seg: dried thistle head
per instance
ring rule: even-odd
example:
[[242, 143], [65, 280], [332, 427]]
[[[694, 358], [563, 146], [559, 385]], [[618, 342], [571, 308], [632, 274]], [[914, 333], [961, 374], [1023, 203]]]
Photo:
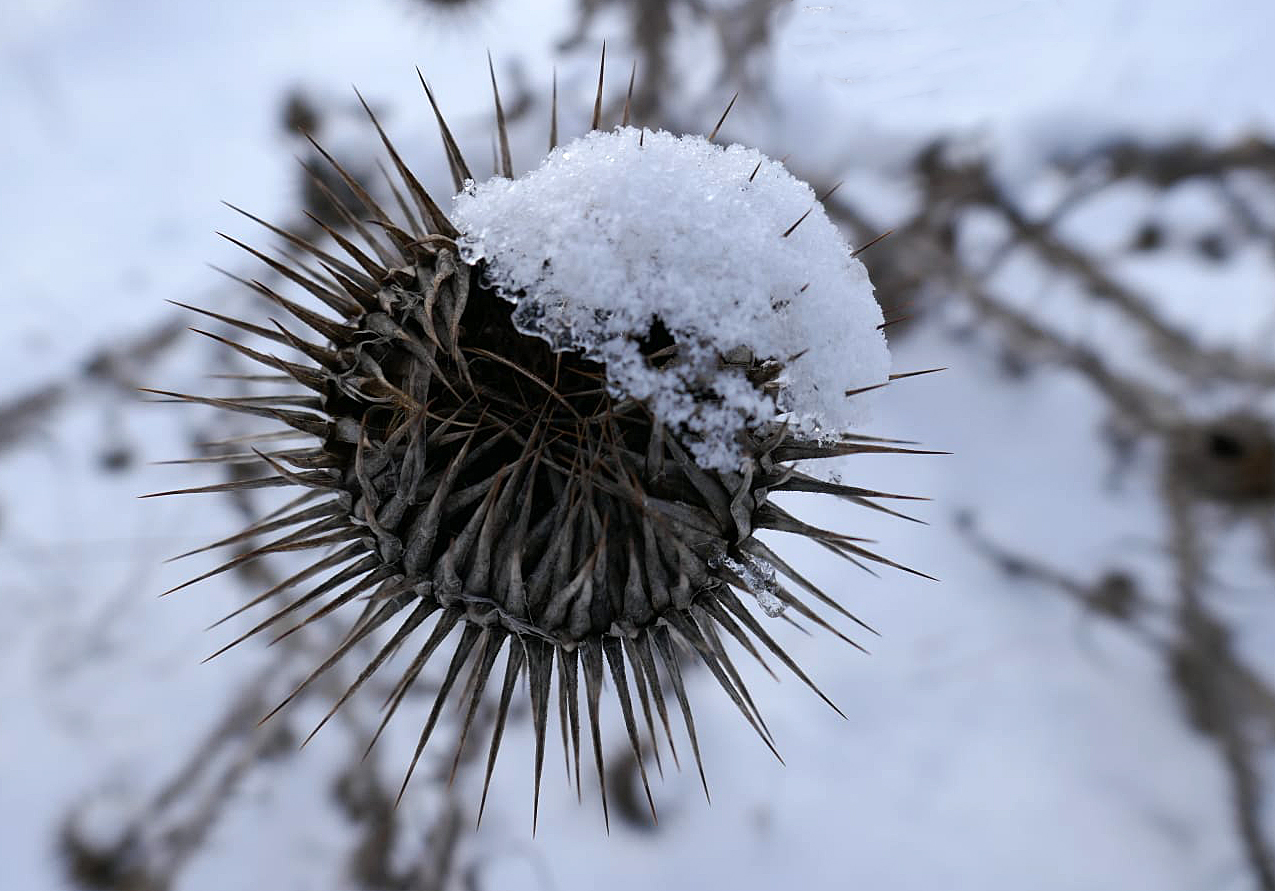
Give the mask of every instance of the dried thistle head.
[[[494, 672], [500, 697], [486, 767], [489, 783], [515, 688], [527, 678], [534, 726], [536, 808], [553, 690], [565, 749], [580, 788], [580, 676], [605, 815], [607, 806], [599, 723], [604, 677], [608, 675], [645, 786], [644, 734], [658, 760], [657, 721], [676, 759], [669, 711], [680, 711], [702, 781], [704, 773], [682, 666], [688, 653], [704, 665], [768, 748], [774, 742], [724, 643], [729, 637], [764, 664], [765, 649], [832, 706], [767, 629], [748, 596], [770, 617], [794, 614], [858, 646], [816, 611], [827, 610], [869, 628], [758, 539], [759, 530], [778, 530], [805, 536], [851, 562], [896, 565], [851, 536], [810, 526], [769, 499], [774, 492], [819, 492], [893, 514], [877, 500], [904, 497], [824, 480], [798, 470], [797, 462], [855, 454], [910, 451], [890, 442], [846, 433], [804, 432], [793, 370], [807, 349], [760, 353], [746, 342], [726, 347], [710, 328], [729, 329], [724, 317], [688, 324], [674, 305], [626, 317], [620, 304], [571, 316], [548, 271], [521, 289], [513, 250], [472, 222], [483, 214], [469, 205], [464, 232], [423, 189], [368, 109], [397, 175], [391, 211], [315, 144], [360, 205], [334, 204], [344, 227], [318, 223], [332, 244], [324, 247], [260, 221], [313, 260], [282, 262], [243, 245], [277, 274], [318, 300], [323, 310], [310, 309], [260, 282], [244, 282], [309, 330], [307, 334], [206, 313], [271, 344], [264, 350], [209, 335], [308, 392], [299, 396], [219, 398], [163, 394], [269, 419], [312, 441], [303, 447], [256, 452], [264, 475], [184, 492], [284, 486], [302, 491], [286, 508], [201, 551], [276, 536], [199, 578], [274, 552], [324, 549], [309, 567], [253, 599], [237, 613], [282, 597], [285, 603], [221, 651], [267, 630], [283, 638], [344, 608], [358, 617], [341, 644], [279, 708], [344, 657], [381, 643], [324, 722], [400, 649], [412, 656], [387, 702], [378, 738], [428, 664], [446, 666], [403, 784], [404, 789], [454, 690], [464, 711], [461, 747]], [[790, 318], [787, 304], [804, 300], [810, 284], [792, 280], [787, 295], [768, 294], [759, 325]], [[441, 115], [437, 119], [458, 192], [474, 179]], [[673, 138], [622, 127], [614, 136], [641, 145]], [[513, 178], [498, 91], [496, 105], [504, 176]], [[497, 215], [529, 198], [513, 192], [493, 204]], [[773, 234], [776, 254], [806, 215]], [[558, 254], [542, 266], [570, 267], [572, 258]], [[885, 381], [835, 395], [847, 400]], [[725, 153], [701, 139], [695, 151]], [[762, 165], [738, 185], [746, 192]], [[570, 151], [551, 156], [569, 165]]]

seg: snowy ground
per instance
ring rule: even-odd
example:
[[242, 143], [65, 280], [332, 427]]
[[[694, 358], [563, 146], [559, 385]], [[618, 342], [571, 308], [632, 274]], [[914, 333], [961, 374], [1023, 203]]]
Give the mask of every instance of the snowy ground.
[[[623, 4], [604, 5], [580, 44], [557, 50], [576, 25], [575, 3], [479, 0], [470, 11], [439, 12], [413, 0], [192, 4], [10, 1], [0, 9], [0, 181], [5, 330], [11, 354], [0, 390], [0, 592], [12, 618], [0, 625], [0, 823], [6, 887], [34, 891], [71, 886], [66, 829], [108, 850], [137, 814], [158, 814], [134, 846], [177, 889], [354, 889], [350, 852], [376, 835], [349, 786], [394, 786], [416, 733], [405, 719], [368, 770], [336, 788], [375, 719], [372, 702], [295, 752], [330, 696], [304, 705], [286, 727], [298, 738], [228, 743], [215, 732], [231, 708], [260, 709], [327, 645], [320, 637], [281, 653], [250, 645], [200, 666], [228, 633], [202, 630], [243, 600], [244, 578], [226, 576], [157, 600], [197, 568], [161, 562], [243, 522], [232, 501], [134, 500], [137, 493], [219, 480], [214, 471], [149, 465], [223, 434], [214, 415], [137, 401], [138, 384], [200, 392], [220, 353], [168, 327], [185, 322], [165, 298], [241, 311], [247, 301], [204, 264], [245, 269], [241, 256], [211, 231], [251, 232], [221, 198], [273, 219], [294, 219], [297, 142], [279, 126], [284, 94], [300, 85], [332, 113], [320, 136], [355, 156], [370, 143], [352, 108], [351, 82], [379, 107], [434, 191], [446, 192], [445, 167], [412, 66], [421, 65], [473, 156], [487, 158], [491, 125], [484, 48], [511, 82], [506, 104], [532, 103], [514, 128], [515, 159], [524, 170], [544, 147], [550, 67], [557, 64], [566, 128], [585, 124], [598, 42], [606, 37], [616, 99], [634, 54]], [[531, 839], [530, 727], [524, 710], [509, 729], [481, 830], [472, 832], [478, 776], [462, 772], [457, 796], [428, 781], [412, 786], [385, 860], [400, 869], [433, 851], [422, 835], [460, 807], [452, 882], [480, 888], [660, 888], [1243, 889], [1266, 886], [1236, 818], [1238, 788], [1220, 736], [1194, 726], [1169, 654], [1177, 631], [1172, 513], [1164, 508], [1163, 439], [1142, 435], [1125, 465], [1112, 447], [1111, 395], [1056, 354], [1044, 362], [973, 303], [941, 297], [895, 341], [896, 370], [949, 366], [947, 373], [899, 383], [877, 409], [874, 431], [953, 451], [941, 458], [856, 457], [841, 469], [847, 482], [932, 496], [921, 527], [814, 503], [811, 521], [880, 540], [889, 555], [944, 580], [859, 576], [794, 542], [789, 553], [882, 632], [865, 658], [826, 636], [782, 638], [849, 716], [844, 723], [798, 685], [744, 669], [787, 763], [779, 766], [702, 676], [697, 711], [713, 803], [705, 804], [692, 769], [657, 782], [658, 829], [621, 815], [605, 838], [594, 789], [577, 805], [551, 752], [537, 838]], [[1267, 50], [1275, 15], [1270, 3], [1029, 2], [787, 5], [775, 15], [772, 54], [744, 67], [749, 86], [724, 130], [829, 185], [881, 230], [913, 217], [922, 192], [907, 164], [917, 148], [953, 136], [1036, 218], [1070, 193], [1053, 157], [1079, 157], [1110, 138], [1198, 138], [1214, 146], [1275, 132], [1275, 60]], [[1219, 192], [1191, 178], [1163, 190], [1129, 178], [1074, 202], [1055, 229], [1204, 345], [1275, 364], [1275, 199], [1269, 180], [1233, 182], [1260, 221], [1246, 230]], [[985, 283], [1003, 305], [1100, 354], [1191, 416], [1239, 408], [1273, 418], [1272, 384], [1231, 383], [1203, 389], [1121, 313], [1029, 251], [994, 257], [1008, 232], [995, 212], [971, 211], [951, 223], [965, 255], [996, 261]], [[1259, 682], [1275, 684], [1271, 505], [1193, 511], [1210, 556], [1206, 606]], [[736, 87], [714, 80], [744, 2], [675, 3], [669, 59], [681, 89], [663, 99], [662, 118], [708, 129]], [[1006, 573], [952, 518], [972, 513], [978, 537], [1086, 584], [1117, 568], [1134, 578], [1146, 620], [1114, 619], [1029, 570]], [[1268, 702], [1245, 719], [1258, 847], [1275, 848], [1274, 741]], [[208, 767], [173, 803], [160, 795], [189, 762]], [[1150, 219], [1164, 230], [1158, 250], [1128, 251]], [[1220, 232], [1229, 249], [1212, 260], [1200, 244]], [[279, 742], [267, 760], [253, 746]]]

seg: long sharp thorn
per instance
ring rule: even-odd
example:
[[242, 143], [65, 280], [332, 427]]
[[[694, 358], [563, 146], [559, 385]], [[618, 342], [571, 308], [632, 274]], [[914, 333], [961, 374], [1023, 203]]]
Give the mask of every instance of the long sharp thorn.
[[[448, 237], [454, 237], [457, 232], [444, 213], [438, 206], [403, 161], [370, 107], [356, 88], [355, 93], [374, 126], [396, 169], [415, 201], [422, 216], [433, 223], [438, 232]], [[444, 126], [440, 114], [439, 118], [440, 126]]]
[[376, 282], [384, 276], [386, 269], [394, 265], [385, 249], [362, 223], [359, 218], [331, 188], [315, 168], [298, 158], [299, 162], [313, 183], [339, 217], [358, 234], [377, 256], [378, 260], [373, 260], [353, 243], [335, 231], [329, 224], [309, 210], [303, 211], [307, 218], [325, 232], [353, 259], [364, 269], [365, 274], [360, 280], [364, 290], [376, 290]]
[[680, 762], [672, 732], [666, 704], [654, 660], [648, 633], [642, 633], [633, 644], [642, 671], [646, 676], [652, 698], [655, 702], [675, 765], [680, 771]]
[[488, 794], [491, 779], [503, 734], [514, 689], [522, 669], [524, 654], [516, 639], [511, 645], [507, 660], [505, 676], [490, 745], [482, 794], [478, 811], [476, 828], [480, 826]]
[[538, 807], [545, 749], [548, 702], [550, 693], [553, 653], [551, 646], [545, 641], [531, 639], [526, 642], [528, 667], [528, 680], [532, 709], [533, 730], [536, 738], [535, 751], [533, 813], [533, 838], [535, 835], [538, 822]]
[[851, 397], [882, 388], [888, 385], [889, 381], [879, 383], [862, 387], [846, 390], [843, 395], [847, 397]]
[[[216, 232], [218, 236], [234, 244], [257, 258], [278, 274], [298, 285], [330, 307], [348, 316], [358, 315], [360, 308], [343, 295], [337, 294], [320, 282], [315, 281], [297, 272], [295, 268], [272, 258], [241, 241], [224, 233]], [[259, 290], [257, 283], [248, 281], [247, 285], [255, 290]]]
[[711, 799], [705, 775], [692, 712], [681, 675], [679, 664], [666, 627], [658, 626], [648, 633], [655, 644], [656, 650], [659, 654], [678, 700], [706, 798], [711, 804]]
[[636, 70], [636, 58], [632, 65], [630, 80], [629, 79], [623, 110], [621, 128], [629, 126], [631, 107], [631, 103], [634, 86]]
[[[353, 576], [370, 568], [367, 563], [363, 562], [347, 567], [325, 581], [309, 593], [282, 608], [231, 642], [202, 660], [205, 663], [223, 654], [308, 603], [347, 581]], [[342, 559], [346, 559], [355, 555], [362, 547], [361, 543], [356, 543], [341, 553]]]
[[552, 82], [551, 117], [549, 135], [549, 151], [551, 152], [557, 147], [558, 129], [557, 100], [557, 89], [556, 66], [553, 71]]
[[465, 745], [493, 667], [498, 655], [509, 635], [503, 629], [488, 627], [482, 651], [476, 666], [469, 703], [462, 725], [448, 781], [449, 787], [453, 784], [459, 768]]
[[[232, 349], [251, 360], [283, 371], [299, 383], [317, 392], [324, 392], [327, 384], [323, 375], [306, 366], [288, 362], [271, 355], [264, 354], [253, 350], [235, 341], [198, 328], [191, 327], [190, 330]], [[281, 431], [271, 435], [286, 438], [295, 438], [304, 434]]]
[[599, 707], [603, 668], [602, 663], [603, 658], [600, 644], [595, 641], [585, 641], [581, 645], [584, 651], [584, 667], [588, 713], [596, 767], [599, 781], [606, 831], [609, 836], [609, 810], [606, 793], [605, 772], [599, 725]]
[[936, 373], [947, 370], [947, 367], [938, 367], [928, 369], [904, 373], [896, 373], [889, 376], [891, 381], [895, 381], [918, 376]]
[[[453, 686], [461, 668], [472, 650], [480, 633], [476, 626], [466, 623], [444, 678], [438, 690], [433, 707], [419, 738], [414, 755], [405, 776], [396, 799], [395, 806], [399, 804], [437, 721], [446, 698]], [[405, 685], [401, 685], [400, 693], [404, 694], [415, 678], [414, 668], [417, 674], [428, 657], [427, 653], [425, 659], [417, 658], [404, 676]], [[456, 624], [459, 614], [449, 610], [435, 629], [436, 633], [446, 623], [447, 632]], [[367, 748], [369, 752], [393, 712], [392, 708], [382, 721], [381, 727]], [[396, 694], [395, 699], [401, 701], [401, 695]]]
[[818, 202], [822, 204], [828, 200], [832, 195], [836, 193], [839, 188], [844, 184], [844, 180], [839, 181], [829, 189], [822, 195], [817, 198]]
[[446, 122], [442, 115], [431, 89], [425, 80], [421, 71], [417, 68], [418, 77], [425, 91], [435, 115], [445, 147], [452, 172], [454, 184], [457, 192], [461, 191], [466, 180], [472, 180], [473, 177]]
[[[875, 629], [838, 604], [797, 572], [762, 542], [754, 538], [744, 548], [767, 560], [821, 601], [874, 635], [881, 636]], [[885, 565], [931, 580], [937, 580], [932, 577], [896, 563], [852, 544], [849, 538], [833, 536], [830, 541], [827, 531], [807, 526], [805, 530], [813, 535], [816, 540], [845, 557], [844, 550], [848, 550], [871, 561]]]
[[792, 627], [805, 636], [809, 637], [813, 637], [812, 633], [802, 625], [794, 620], [786, 612], [779, 617], [787, 624]]
[[[362, 757], [366, 759], [386, 726], [409, 691], [421, 671], [435, 650], [449, 634], [459, 621], [460, 612], [448, 609], [443, 612], [428, 638], [399, 679], [381, 707], [386, 711], [377, 730], [369, 742]], [[465, 646], [466, 636], [463, 632], [458, 646]], [[441, 699], [436, 705], [437, 710], [441, 710]]]
[[557, 662], [558, 666], [558, 700], [559, 722], [564, 761], [564, 771], [570, 788], [572, 775], [570, 749], [568, 741], [568, 713], [566, 683], [566, 668], [561, 656], [564, 651], [560, 650]]
[[[307, 140], [354, 194], [365, 210], [382, 222], [390, 222], [379, 205], [367, 191], [359, 180], [343, 167], [336, 158], [311, 137], [307, 136]], [[343, 217], [348, 217], [356, 230], [377, 255], [382, 265], [389, 269], [399, 263], [391, 251], [359, 224], [350, 208], [323, 182], [322, 177], [312, 172], [313, 177], [326, 198]]]
[[729, 663], [720, 661], [720, 653], [714, 651], [709, 639], [705, 637], [689, 615], [673, 611], [666, 618], [688, 644], [695, 649], [703, 663], [767, 747], [778, 760], [783, 761], [758, 715], [746, 690], [740, 690], [733, 677], [734, 672]]
[[367, 567], [373, 569], [353, 586], [317, 610], [300, 622], [272, 639], [269, 645], [273, 646], [286, 638], [328, 615], [348, 603], [371, 587], [392, 577], [394, 571], [382, 565], [378, 569], [374, 563]]
[[[747, 610], [733, 593], [727, 590], [726, 595], [722, 597], [722, 601], [767, 648], [784, 663], [786, 667], [840, 716], [844, 719], [848, 718], [842, 711], [805, 673], [778, 643], [765, 631], [755, 617]], [[722, 608], [720, 604], [713, 604], [718, 609]]]
[[494, 66], [490, 51], [488, 51], [489, 70], [493, 92], [501, 156], [501, 167], [503, 174], [506, 178], [513, 179], [513, 171], [505, 116], [501, 102], [494, 72]]
[[409, 230], [418, 233], [427, 232], [426, 223], [420, 222], [406, 201], [403, 194], [382, 161], [378, 159], [376, 165], [392, 195], [399, 210], [407, 224]]
[[890, 235], [896, 230], [888, 229], [868, 242], [852, 251], [851, 256], [855, 258]]
[[[564, 711], [566, 720], [569, 721], [574, 761], [574, 770], [578, 804], [582, 799], [580, 761], [580, 735], [578, 677], [579, 656], [577, 650], [569, 650], [564, 647], [558, 649], [560, 696], [560, 710]], [[566, 754], [566, 732], [564, 728], [564, 757]], [[573, 771], [568, 769], [568, 779]]]
[[281, 592], [297, 586], [312, 577], [338, 564], [352, 555], [339, 552], [310, 564], [303, 569], [256, 596], [221, 619], [206, 627], [205, 631], [213, 630], [229, 620], [256, 606]]
[[704, 598], [693, 607], [693, 613], [702, 624], [715, 623], [725, 630], [729, 634], [743, 647], [774, 680], [778, 681], [779, 677], [771, 668], [764, 658], [734, 619], [721, 608], [719, 604]]
[[645, 674], [635, 643], [626, 637], [623, 641], [626, 656], [633, 671], [634, 683], [637, 689], [646, 725], [657, 767], [662, 780], [663, 776], [662, 762]]
[[[318, 247], [309, 241], [270, 223], [263, 219], [229, 202], [222, 202], [225, 206], [253, 221], [331, 266], [340, 271], [349, 278], [356, 281], [360, 279], [358, 272], [329, 253]], [[367, 285], [371, 284], [370, 279], [360, 283]]]
[[[299, 511], [298, 513], [275, 518], [264, 518], [232, 535], [192, 550], [167, 558], [164, 562], [169, 563], [224, 546], [246, 540], [259, 534], [272, 531], [323, 517], [339, 515], [340, 509], [333, 500]], [[297, 498], [284, 506], [288, 511], [303, 504], [304, 498]]]
[[[165, 301], [178, 307], [215, 319], [231, 326], [248, 332], [276, 343], [286, 344], [286, 339], [276, 332], [236, 318], [220, 314], [198, 307], [170, 299]], [[224, 270], [216, 270], [224, 273]]]
[[284, 297], [259, 281], [253, 281], [261, 293], [294, 316], [298, 320], [314, 331], [320, 334], [331, 343], [343, 345], [352, 341], [354, 335], [360, 331], [357, 327], [345, 325], [304, 307]]
[[[694, 609], [686, 614], [687, 621], [693, 624], [701, 624], [701, 636], [708, 645], [742, 697], [752, 711], [766, 738], [772, 742], [772, 751], [778, 757], [773, 745], [774, 738], [733, 662], [722, 643], [714, 622], [704, 616], [701, 610]], [[774, 673], [763, 663], [767, 671], [774, 677]], [[755, 648], [749, 647], [750, 651], [755, 652]]]
[[708, 141], [712, 142], [716, 137], [719, 131], [734, 105], [740, 95], [737, 91], [730, 101], [710, 133], [708, 137]]
[[291, 482], [282, 476], [276, 476], [234, 481], [197, 487], [144, 494], [138, 497], [143, 499], [188, 494], [211, 494], [256, 488], [270, 488], [288, 486]]
[[796, 229], [813, 210], [813, 207], [808, 210], [783, 233], [782, 237], [786, 238], [790, 236]]
[[[385, 604], [372, 619], [343, 641], [327, 660], [322, 663], [281, 702], [258, 722], [259, 727], [285, 707], [299, 694], [340, 660], [351, 649], [403, 607], [392, 601]], [[324, 718], [301, 744], [302, 749], [339, 708], [379, 667], [387, 656], [429, 613], [438, 608], [436, 604], [422, 600], [413, 613], [353, 683], [333, 706]]]
[[590, 129], [590, 131], [597, 130], [600, 124], [602, 105], [604, 72], [605, 67], [606, 44], [603, 40], [597, 90]]
[[604, 652], [612, 676], [634, 758], [637, 764], [653, 821], [658, 825], [658, 820], [643, 759], [624, 667], [624, 657], [620, 642], [614, 637], [607, 636], [602, 639]]

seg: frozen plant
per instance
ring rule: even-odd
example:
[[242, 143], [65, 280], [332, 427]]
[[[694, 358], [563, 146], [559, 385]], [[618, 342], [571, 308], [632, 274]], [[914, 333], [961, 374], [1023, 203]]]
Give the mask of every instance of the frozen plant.
[[777, 555], [756, 533], [770, 529], [806, 536], [851, 561], [895, 565], [848, 535], [811, 526], [770, 500], [772, 492], [816, 492], [885, 511], [874, 499], [903, 497], [822, 480], [798, 468], [805, 460], [906, 449], [851, 432], [857, 392], [886, 382], [888, 358], [866, 276], [805, 186], [757, 152], [623, 127], [563, 146], [537, 171], [514, 180], [499, 93], [495, 93], [503, 178], [478, 185], [440, 114], [439, 125], [459, 196], [450, 217], [422, 187], [370, 113], [398, 177], [392, 211], [332, 161], [361, 206], [335, 205], [344, 227], [323, 226], [330, 243], [321, 245], [265, 224], [313, 260], [282, 262], [244, 247], [323, 306], [312, 309], [257, 281], [249, 285], [311, 334], [210, 314], [268, 343], [266, 350], [211, 335], [304, 392], [295, 395], [214, 397], [166, 394], [280, 422], [286, 435], [310, 440], [223, 458], [260, 463], [261, 475], [183, 492], [290, 486], [299, 493], [287, 506], [212, 546], [247, 549], [200, 579], [274, 552], [319, 549], [313, 564], [240, 608], [255, 609], [278, 597], [291, 598], [219, 652], [268, 629], [282, 638], [341, 609], [356, 617], [341, 645], [278, 708], [282, 708], [336, 662], [368, 647], [371, 658], [324, 722], [399, 650], [407, 662], [386, 703], [381, 733], [435, 657], [445, 665], [403, 784], [404, 790], [453, 693], [461, 699], [460, 752], [494, 670], [500, 693], [485, 767], [489, 783], [512, 699], [526, 678], [535, 738], [535, 813], [553, 690], [568, 761], [580, 786], [580, 677], [604, 811], [606, 795], [599, 720], [606, 674], [645, 784], [644, 746], [658, 758], [657, 722], [675, 754], [666, 691], [682, 718], [702, 781], [705, 775], [681, 664], [688, 653], [699, 659], [768, 747], [774, 744], [723, 640], [731, 637], [754, 656], [767, 649], [818, 694], [817, 689], [737, 592], [756, 598], [765, 613], [811, 622], [849, 641], [815, 607], [860, 621]]

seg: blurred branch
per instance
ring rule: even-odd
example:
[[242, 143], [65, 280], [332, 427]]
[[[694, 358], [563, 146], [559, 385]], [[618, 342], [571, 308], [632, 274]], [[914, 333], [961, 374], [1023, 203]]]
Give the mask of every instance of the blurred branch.
[[185, 326], [177, 317], [167, 317], [139, 335], [115, 347], [104, 347], [93, 353], [80, 369], [60, 379], [39, 386], [25, 394], [0, 405], [0, 453], [16, 445], [35, 433], [72, 397], [84, 391], [84, 384], [102, 382], [126, 392], [131, 398], [140, 382], [140, 373], [163, 356], [174, 344]]
[[[1244, 687], [1252, 687], [1253, 675], [1240, 669], [1230, 644], [1230, 633], [1224, 623], [1208, 611], [1203, 595], [1205, 558], [1194, 518], [1193, 499], [1180, 480], [1166, 480], [1166, 501], [1171, 523], [1171, 546], [1175, 569], [1179, 637], [1169, 651], [1169, 669], [1196, 727], [1216, 739], [1231, 781], [1236, 827], [1252, 871], [1262, 891], [1275, 891], [1275, 845], [1262, 822], [1262, 777], [1256, 761], [1256, 743], [1251, 737], [1252, 702]], [[1258, 687], [1268, 708], [1275, 698], [1264, 684]], [[1268, 735], [1275, 726], [1275, 712], [1265, 713]]]

